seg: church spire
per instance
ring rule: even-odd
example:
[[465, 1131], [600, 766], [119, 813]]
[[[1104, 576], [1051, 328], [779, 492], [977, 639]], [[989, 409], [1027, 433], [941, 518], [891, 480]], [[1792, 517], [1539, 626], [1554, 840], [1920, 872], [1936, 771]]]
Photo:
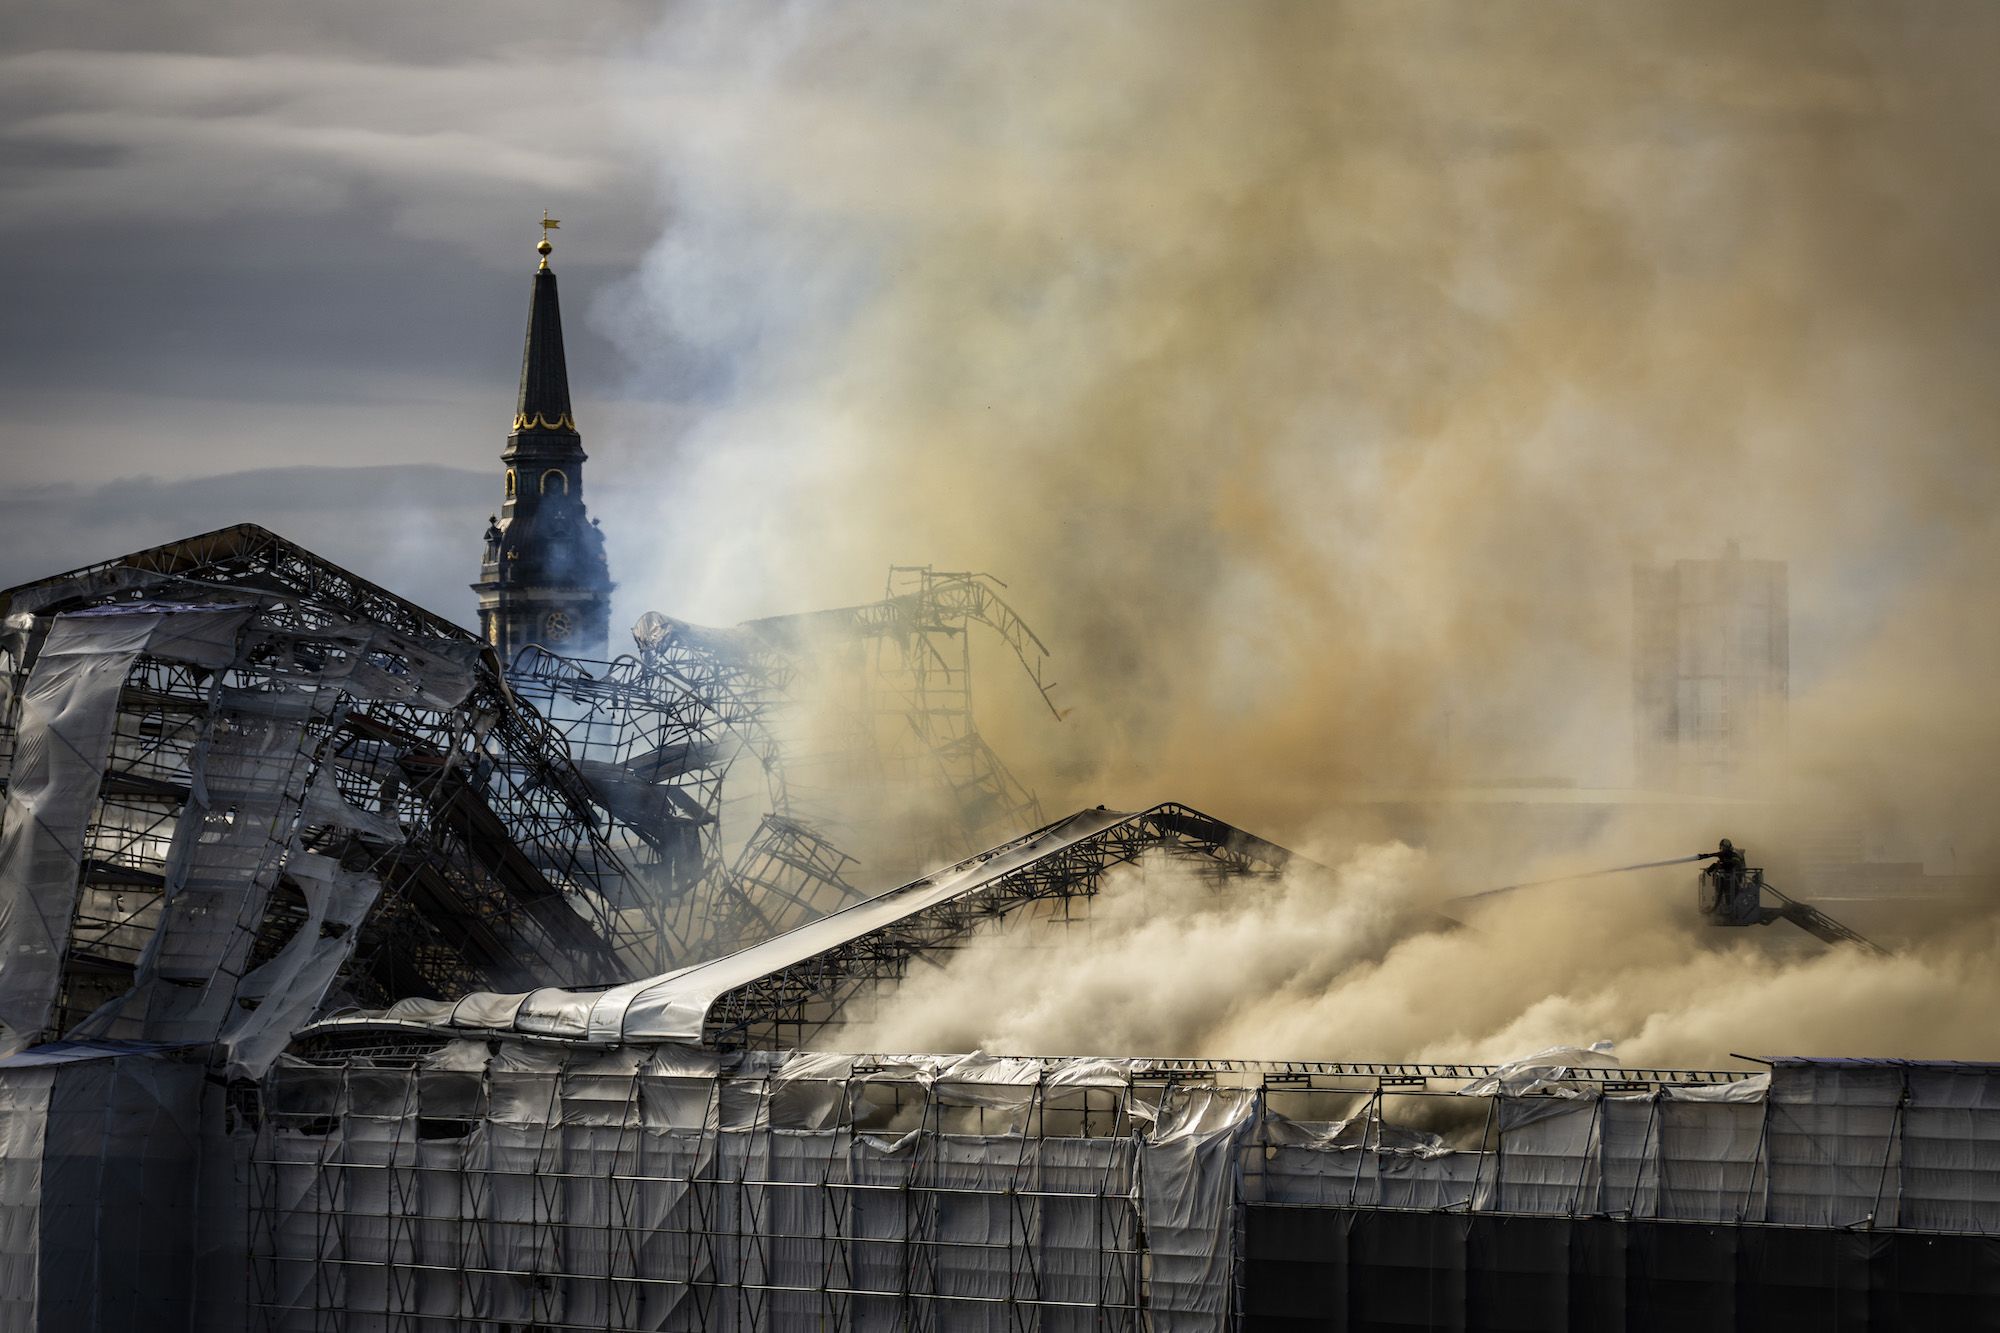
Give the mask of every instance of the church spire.
[[524, 645], [538, 643], [566, 654], [592, 657], [606, 651], [611, 591], [603, 537], [584, 504], [584, 452], [572, 413], [555, 275], [548, 266], [549, 232], [559, 224], [545, 214], [533, 287], [516, 414], [501, 457], [505, 467], [503, 504], [485, 532], [477, 593], [482, 634], [508, 663]]
[[534, 279], [530, 318], [513, 430], [576, 432], [570, 399], [556, 280], [547, 260], [553, 249], [547, 233], [561, 224], [548, 216], [545, 210], [542, 221], [543, 235], [536, 248], [542, 258]]

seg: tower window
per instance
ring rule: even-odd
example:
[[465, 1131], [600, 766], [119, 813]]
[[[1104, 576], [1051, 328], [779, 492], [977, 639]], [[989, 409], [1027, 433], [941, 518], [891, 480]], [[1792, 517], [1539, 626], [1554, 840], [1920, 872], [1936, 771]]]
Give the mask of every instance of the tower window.
[[505, 491], [507, 498], [512, 499], [517, 495], [517, 476], [515, 470], [511, 468], [506, 471], [505, 486]]
[[567, 473], [557, 469], [552, 469], [542, 473], [540, 488], [542, 494], [549, 494], [552, 489], [566, 496], [569, 492]]

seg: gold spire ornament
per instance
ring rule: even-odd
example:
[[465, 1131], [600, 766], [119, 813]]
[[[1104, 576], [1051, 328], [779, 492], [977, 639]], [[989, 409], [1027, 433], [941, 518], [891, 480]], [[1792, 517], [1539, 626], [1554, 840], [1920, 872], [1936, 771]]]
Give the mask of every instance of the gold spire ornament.
[[542, 256], [539, 267], [542, 271], [548, 269], [548, 256], [552, 253], [553, 247], [548, 236], [549, 231], [559, 228], [561, 221], [550, 217], [545, 209], [541, 222], [542, 236], [536, 247], [538, 253]]

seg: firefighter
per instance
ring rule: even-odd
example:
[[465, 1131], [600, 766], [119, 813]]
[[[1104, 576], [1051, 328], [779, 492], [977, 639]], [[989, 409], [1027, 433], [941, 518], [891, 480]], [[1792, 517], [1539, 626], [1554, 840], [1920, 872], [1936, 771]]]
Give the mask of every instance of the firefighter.
[[1705, 906], [1704, 911], [1730, 924], [1742, 924], [1737, 919], [1742, 909], [1746, 869], [1743, 855], [1729, 839], [1723, 838], [1715, 851], [1700, 854], [1701, 858], [1713, 860], [1713, 864], [1703, 871], [1704, 879], [1711, 885], [1714, 896], [1711, 905]]

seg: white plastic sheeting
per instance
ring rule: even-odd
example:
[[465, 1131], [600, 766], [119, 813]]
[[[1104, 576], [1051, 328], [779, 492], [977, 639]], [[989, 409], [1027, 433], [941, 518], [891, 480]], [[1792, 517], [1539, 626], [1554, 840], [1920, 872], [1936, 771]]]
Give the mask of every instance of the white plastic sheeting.
[[1500, 1100], [1500, 1148], [1494, 1188], [1479, 1204], [1496, 1211], [1564, 1215], [1614, 1215], [1694, 1221], [1749, 1221], [1801, 1226], [1899, 1228], [2000, 1234], [2000, 1071], [1992, 1067], [1832, 1061], [1781, 1062], [1770, 1075], [1723, 1085], [1601, 1095], [1580, 1088]]
[[[69, 1037], [129, 1041], [218, 1042], [230, 1073], [255, 1078], [313, 1015], [355, 949], [361, 924], [382, 886], [308, 849], [331, 829], [394, 844], [404, 836], [394, 819], [346, 800], [317, 739], [349, 708], [388, 702], [448, 711], [464, 701], [474, 686], [478, 644], [426, 641], [377, 625], [321, 620], [298, 628], [275, 623], [244, 595], [224, 603], [135, 602], [8, 622], [7, 655], [17, 658], [40, 628], [47, 631], [22, 688], [0, 836], [0, 1055], [20, 1050], [50, 1027], [79, 910], [79, 885], [102, 868], [107, 826], [143, 850], [136, 860], [160, 868], [157, 900], [125, 915], [136, 958], [129, 987], [82, 1018], [65, 1017]], [[147, 739], [164, 724], [146, 715], [153, 671], [197, 668], [172, 721], [188, 735], [182, 770], [124, 771], [160, 762]], [[177, 801], [140, 833], [100, 805], [107, 774], [149, 784]], [[259, 938], [282, 881], [304, 901], [294, 932], [282, 941]], [[134, 711], [121, 727], [121, 699], [136, 684]]]
[[56, 1073], [52, 1067], [0, 1071], [0, 1332], [19, 1333], [37, 1328], [40, 1252], [40, 1203], [42, 1195], [42, 1158], [49, 1097]]
[[[2000, 1232], [2000, 1068], [1782, 1063], [1768, 1079], [1608, 1094], [1579, 1083], [1488, 1101], [1498, 1152], [1453, 1148], [1435, 1134], [1386, 1122], [1379, 1091], [1346, 1121], [1290, 1121], [1253, 1065], [1194, 1082], [1151, 1061], [757, 1053], [729, 1057], [681, 1044], [608, 1047], [458, 1040], [405, 1069], [281, 1062], [264, 1082], [261, 1111], [226, 1105], [193, 1061], [56, 1046], [0, 1064], [0, 1328], [534, 1326], [633, 1328], [1208, 1329], [1228, 1326], [1247, 1278], [1239, 1251], [1244, 1206], [1767, 1222], [1846, 1217], [1872, 1161], [1883, 1202], [1874, 1225]], [[1440, 1106], [1466, 1111], [1482, 1103], [1441, 1095]]]
[[1770, 1221], [1809, 1225], [1894, 1227], [2000, 1233], [2000, 1066], [1848, 1061], [1781, 1061], [1775, 1068], [1766, 1146]]
[[0, 813], [0, 1028], [0, 1053], [13, 1053], [39, 1037], [49, 1021], [77, 895], [86, 835], [110, 754], [121, 688], [140, 654], [213, 668], [231, 660], [237, 635], [250, 613], [247, 607], [173, 607], [143, 603], [55, 616], [24, 688], [4, 811]]
[[77, 1027], [79, 1034], [174, 1040], [213, 1040], [235, 1013], [236, 984], [244, 974], [258, 928], [299, 829], [297, 819], [312, 768], [311, 727], [324, 721], [340, 699], [334, 691], [303, 693], [225, 688], [214, 699], [193, 759], [190, 797], [182, 810], [167, 863], [164, 907], [158, 926], [139, 961], [135, 987]]
[[1762, 1198], [1754, 1193], [1770, 1077], [1761, 1076], [1728, 1084], [1676, 1087], [1656, 1092], [1603, 1092], [1573, 1086], [1549, 1093], [1499, 1099], [1499, 1161], [1478, 1206], [1495, 1211], [1553, 1215], [1612, 1215], [1710, 1221], [1762, 1217]]
[[0, 1063], [0, 1287], [0, 1330], [94, 1329], [127, 1332], [192, 1326], [196, 1143], [201, 1067], [150, 1053], [120, 1054], [99, 1049], [57, 1046]]
[[1910, 1228], [2000, 1233], [2000, 1076], [1986, 1067], [1919, 1066], [1905, 1070], [1910, 1093], [1902, 1118], [1899, 1180], [1902, 1188], [1896, 1224]]
[[1204, 1330], [1221, 1327], [1233, 1305], [1232, 1262], [1238, 1159], [1257, 1109], [1257, 1095], [1250, 1089], [1196, 1087], [1174, 1090], [1164, 1100], [1153, 1132], [1143, 1138], [1140, 1151], [1141, 1193], [1150, 1265], [1149, 1298], [1155, 1331]]
[[364, 917], [380, 893], [380, 882], [371, 875], [345, 870], [333, 859], [294, 847], [287, 861], [287, 870], [306, 897], [307, 916], [294, 935], [273, 958], [246, 974], [235, 987], [236, 1010], [229, 1014], [220, 1035], [233, 1076], [260, 1076], [289, 1042], [293, 1033], [309, 1021], [341, 969], [353, 953]]
[[[1864, 1198], [1878, 1226], [2000, 1231], [2000, 1068], [1792, 1062], [1736, 1082], [1637, 1089], [1573, 1079], [1525, 1094], [1442, 1100], [1489, 1118], [1455, 1121], [1462, 1146], [1385, 1118], [1380, 1090], [1344, 1121], [1289, 1120], [1253, 1065], [1220, 1084], [1148, 1061], [715, 1052], [686, 1045], [583, 1046], [458, 1040], [410, 1070], [285, 1065], [272, 1074], [257, 1152], [260, 1307], [282, 1327], [306, 1327], [331, 1312], [386, 1308], [457, 1319], [669, 1329], [784, 1325], [1208, 1329], [1227, 1322], [1242, 1284], [1237, 1233], [1244, 1205], [1865, 1227]], [[1289, 1097], [1350, 1097], [1288, 1085]]]
[[710, 1007], [726, 992], [774, 974], [931, 907], [977, 891], [1004, 875], [1085, 839], [1128, 817], [1127, 813], [1097, 810], [1078, 813], [1037, 837], [869, 899], [727, 956], [605, 990], [581, 991], [549, 987], [518, 996], [479, 995], [467, 1003], [416, 1000], [399, 1003], [381, 1016], [440, 1025], [507, 1030], [536, 1035], [584, 1038], [593, 1042], [633, 1041], [700, 1042]]
[[1561, 1091], [1571, 1070], [1579, 1068], [1615, 1068], [1618, 1064], [1609, 1042], [1598, 1042], [1589, 1047], [1561, 1046], [1551, 1047], [1503, 1065], [1484, 1077], [1470, 1081], [1460, 1089], [1464, 1094], [1485, 1096], [1499, 1094], [1517, 1097], [1552, 1089]]
[[[74, 1028], [78, 1035], [160, 1040], [220, 1040], [233, 1073], [257, 1077], [312, 1014], [355, 948], [361, 921], [381, 890], [374, 877], [347, 872], [305, 846], [314, 829], [339, 829], [393, 842], [403, 835], [393, 820], [345, 800], [316, 751], [313, 733], [355, 703], [406, 701], [446, 710], [464, 699], [471, 687], [474, 645], [427, 644], [378, 626], [331, 624], [300, 631], [259, 626], [246, 635], [235, 662], [246, 685], [217, 687], [191, 762], [190, 795], [175, 830], [167, 865], [164, 912], [137, 966], [134, 985]], [[249, 955], [279, 877], [288, 877], [305, 898], [306, 919], [275, 956], [252, 968]], [[376, 663], [387, 656], [407, 666], [393, 673]], [[313, 647], [302, 661], [297, 646], [306, 639]]]
[[1257, 1133], [1258, 1144], [1245, 1169], [1247, 1198], [1259, 1203], [1329, 1207], [1378, 1207], [1439, 1210], [1467, 1208], [1482, 1179], [1482, 1153], [1451, 1151], [1436, 1134], [1387, 1123], [1375, 1109], [1349, 1119], [1322, 1123], [1299, 1123], [1267, 1107]]
[[411, 1071], [281, 1065], [272, 1072], [252, 1175], [260, 1259], [254, 1303], [278, 1328], [313, 1327], [338, 1311], [351, 1321], [372, 1310], [472, 1321], [654, 1329], [755, 1329], [804, 1325], [962, 1329], [1139, 1329], [1144, 1308], [1157, 1328], [1212, 1329], [1229, 1308], [1238, 1150], [1258, 1106], [1254, 1091], [1198, 1089], [1166, 1096], [1133, 1097], [1128, 1068], [1111, 1061], [1051, 1062], [940, 1056], [858, 1062], [852, 1056], [751, 1054], [727, 1072], [712, 1052], [672, 1044], [601, 1051], [454, 1042]]

